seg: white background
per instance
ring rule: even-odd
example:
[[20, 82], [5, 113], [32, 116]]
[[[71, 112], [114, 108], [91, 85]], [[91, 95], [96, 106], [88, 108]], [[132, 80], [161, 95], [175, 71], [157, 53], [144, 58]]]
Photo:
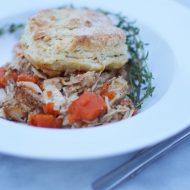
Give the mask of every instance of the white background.
[[[5, 190], [69, 190], [90, 190], [91, 183], [98, 177], [115, 167], [119, 165], [127, 159], [126, 155], [114, 158], [105, 159], [93, 161], [75, 162], [58, 162], [40, 161], [16, 158], [4, 155], [0, 155], [0, 189]], [[118, 189], [122, 190], [182, 190], [190, 189], [190, 166], [189, 162], [190, 158], [190, 139], [180, 146], [158, 161], [144, 171], [140, 175], [128, 182], [121, 185]], [[6, 2], [10, 2], [10, 12], [14, 12], [14, 6], [12, 2], [16, 3], [16, 0], [6, 0]], [[177, 0], [186, 6], [190, 6], [190, 0]]]

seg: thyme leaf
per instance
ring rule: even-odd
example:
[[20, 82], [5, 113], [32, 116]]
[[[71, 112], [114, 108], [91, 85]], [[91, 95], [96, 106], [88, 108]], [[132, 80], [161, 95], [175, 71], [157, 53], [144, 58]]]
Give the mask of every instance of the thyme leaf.
[[6, 25], [2, 27], [0, 27], [0, 36], [5, 35], [3, 34], [10, 33], [11, 34], [16, 32], [24, 28], [24, 24], [9, 24], [11, 25]]

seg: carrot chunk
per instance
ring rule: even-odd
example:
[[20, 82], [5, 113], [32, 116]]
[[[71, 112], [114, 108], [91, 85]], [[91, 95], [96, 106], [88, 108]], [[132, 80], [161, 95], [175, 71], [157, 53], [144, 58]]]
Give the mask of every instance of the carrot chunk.
[[54, 103], [50, 102], [44, 105], [43, 106], [43, 110], [45, 114], [50, 114], [56, 116], [60, 115], [59, 114], [59, 112], [60, 111], [54, 110]]
[[6, 70], [4, 68], [0, 67], [0, 88], [4, 88], [6, 84], [5, 78], [4, 77]]
[[52, 128], [61, 128], [62, 124], [62, 120], [61, 119], [57, 119], [55, 116], [47, 114], [40, 114], [34, 115], [30, 114], [28, 120], [29, 125], [32, 125], [37, 127]]
[[20, 74], [22, 75], [18, 75], [17, 82], [22, 82], [20, 81], [24, 82], [29, 81], [27, 82], [32, 82], [37, 83], [39, 79], [37, 76], [28, 75], [24, 74]]
[[116, 95], [117, 94], [113, 91], [109, 91], [109, 84], [108, 83], [104, 83], [102, 87], [101, 86], [100, 95], [103, 97], [107, 96], [109, 99], [110, 100], [112, 100]]
[[5, 81], [4, 77], [0, 77], [0, 88], [4, 88], [6, 84], [6, 81]]
[[10, 78], [11, 77], [16, 83], [18, 76], [17, 71], [14, 70], [11, 74]]
[[47, 94], [48, 98], [51, 98], [53, 95], [52, 91], [47, 91]]
[[107, 96], [109, 100], [112, 100], [116, 95], [117, 94], [113, 91], [109, 91], [111, 92], [108, 92], [102, 95], [103, 97]]
[[99, 117], [99, 116], [107, 111], [107, 107], [102, 97], [98, 95], [97, 95], [93, 92], [84, 92], [78, 99], [72, 102], [68, 109], [68, 113], [69, 113], [68, 119], [70, 123], [73, 123], [86, 120], [89, 121], [91, 121]]

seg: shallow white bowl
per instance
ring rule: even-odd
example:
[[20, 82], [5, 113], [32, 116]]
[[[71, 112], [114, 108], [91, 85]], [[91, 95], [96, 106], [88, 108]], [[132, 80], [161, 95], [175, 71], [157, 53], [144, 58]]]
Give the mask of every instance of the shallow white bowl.
[[[189, 62], [190, 26], [190, 12], [179, 4], [171, 1], [163, 0], [156, 1], [148, 0], [123, 0], [103, 1], [94, 1], [81, 0], [73, 3], [75, 5], [106, 9], [115, 12], [121, 12], [131, 18], [137, 20], [142, 32], [142, 37], [144, 41], [149, 43], [149, 47], [150, 57], [148, 63], [150, 68], [154, 75], [154, 83], [156, 87], [154, 95], [144, 105], [142, 112], [133, 118], [95, 128], [70, 130], [68, 129], [59, 130], [28, 127], [27, 125], [12, 122], [0, 119], [0, 152], [20, 156], [43, 159], [73, 160], [99, 158], [108, 156], [112, 156], [131, 152], [157, 143], [179, 132], [190, 124], [190, 117], [189, 113], [190, 103], [189, 99], [190, 89], [190, 66]], [[36, 10], [42, 8], [53, 7], [69, 2], [57, 0], [52, 1], [47, 0], [45, 7], [43, 2], [35, 0], [31, 2], [20, 0], [15, 0], [15, 7], [10, 7], [8, 3], [4, 2], [5, 6], [0, 8], [0, 16], [1, 24], [5, 23], [18, 22], [24, 21], [32, 13], [28, 10]], [[1, 65], [11, 59], [11, 49], [16, 40], [11, 35], [7, 35], [0, 39], [0, 50], [1, 54], [0, 61]], [[23, 6], [16, 6], [18, 4]]]

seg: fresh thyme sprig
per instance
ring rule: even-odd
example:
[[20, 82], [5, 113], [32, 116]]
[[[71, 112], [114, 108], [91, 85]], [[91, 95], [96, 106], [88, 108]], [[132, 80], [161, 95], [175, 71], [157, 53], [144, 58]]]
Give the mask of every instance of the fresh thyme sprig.
[[135, 26], [135, 22], [132, 22], [128, 21], [127, 17], [123, 16], [121, 15], [123, 14], [115, 14], [110, 12], [99, 10], [101, 12], [107, 15], [112, 17], [116, 23], [116, 26], [124, 30], [126, 34], [126, 43], [128, 47], [129, 58], [129, 62], [126, 66], [126, 68], [128, 72], [128, 80], [130, 84], [131, 88], [131, 90], [129, 96], [131, 98], [135, 105], [136, 109], [140, 109], [145, 99], [152, 95], [155, 88], [152, 84], [153, 75], [152, 74], [149, 70], [147, 64], [148, 53], [145, 49], [146, 43], [142, 42], [139, 36], [140, 31], [138, 27]]
[[2, 27], [0, 27], [0, 36], [1, 36], [7, 33], [14, 33], [18, 31], [19, 30], [24, 28], [24, 24], [9, 24], [11, 25], [6, 25]]

